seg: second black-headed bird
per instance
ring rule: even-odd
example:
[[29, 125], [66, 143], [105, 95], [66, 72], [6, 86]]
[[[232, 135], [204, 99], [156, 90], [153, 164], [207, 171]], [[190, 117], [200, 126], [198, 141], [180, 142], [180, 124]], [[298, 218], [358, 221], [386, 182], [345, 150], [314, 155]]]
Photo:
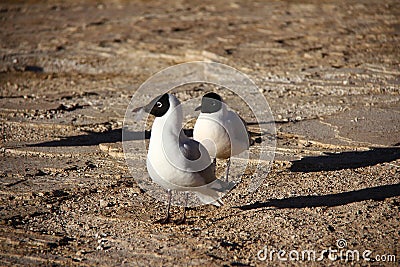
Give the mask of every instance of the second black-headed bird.
[[193, 134], [194, 139], [204, 145], [207, 149], [211, 157], [219, 159], [228, 159], [226, 173], [226, 182], [228, 179], [230, 164], [230, 158], [243, 152], [249, 148], [249, 136], [246, 125], [236, 112], [229, 110], [227, 106], [223, 101], [221, 96], [213, 92], [205, 94], [202, 98], [202, 102], [200, 107], [196, 108], [201, 110], [194, 127]]

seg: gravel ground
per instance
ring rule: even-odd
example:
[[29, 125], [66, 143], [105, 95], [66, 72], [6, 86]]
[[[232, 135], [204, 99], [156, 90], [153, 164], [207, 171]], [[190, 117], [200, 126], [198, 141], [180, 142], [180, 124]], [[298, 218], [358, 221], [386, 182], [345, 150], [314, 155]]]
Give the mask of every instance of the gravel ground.
[[[0, 6], [0, 121], [1, 125], [0, 188], [0, 265], [103, 266], [225, 266], [348, 265], [374, 266], [399, 265], [400, 157], [400, 4], [397, 0], [329, 1], [182, 1], [85, 1], [33, 1], [1, 1]], [[134, 92], [148, 77], [167, 67], [194, 60], [215, 61], [236, 68], [251, 78], [268, 101], [275, 119], [277, 147], [271, 170], [257, 191], [251, 194], [241, 185], [225, 198], [223, 207], [205, 206], [188, 209], [187, 223], [183, 225], [154, 223], [165, 211], [164, 203], [156, 201], [136, 185], [136, 178], [147, 175], [144, 169], [130, 173], [122, 153], [121, 134], [125, 111]], [[202, 85], [197, 84], [180, 91], [178, 97], [182, 100], [203, 94]], [[234, 95], [224, 92], [223, 96], [232, 108], [241, 104]], [[302, 259], [303, 250], [315, 250], [317, 261]], [[261, 136], [251, 149], [261, 149], [266, 136]], [[336, 261], [329, 258], [328, 249], [338, 249]], [[253, 115], [241, 109], [243, 118], [251, 121]], [[173, 217], [178, 219], [181, 207], [173, 207]], [[349, 252], [360, 252], [360, 259], [351, 259]], [[370, 249], [369, 261], [362, 260], [362, 254]], [[278, 255], [280, 249], [287, 253]]]

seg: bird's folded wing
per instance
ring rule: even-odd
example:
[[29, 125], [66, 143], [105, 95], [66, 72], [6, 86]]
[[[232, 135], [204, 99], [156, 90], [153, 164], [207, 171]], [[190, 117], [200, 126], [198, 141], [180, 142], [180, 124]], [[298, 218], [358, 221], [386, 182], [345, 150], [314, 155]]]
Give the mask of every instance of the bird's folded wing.
[[249, 141], [250, 137], [250, 136], [247, 129], [246, 123], [240, 116], [233, 112], [229, 112], [227, 127], [229, 127], [229, 132], [232, 136], [230, 137], [239, 141], [244, 142]]
[[187, 139], [181, 144], [180, 149], [185, 158], [189, 160], [196, 160], [200, 158], [201, 157], [201, 153], [199, 147], [199, 143], [191, 139]]

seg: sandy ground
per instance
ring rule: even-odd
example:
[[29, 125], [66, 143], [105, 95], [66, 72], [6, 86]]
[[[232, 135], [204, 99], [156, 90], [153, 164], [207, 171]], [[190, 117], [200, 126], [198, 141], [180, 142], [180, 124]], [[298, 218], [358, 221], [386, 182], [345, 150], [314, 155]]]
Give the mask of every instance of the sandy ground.
[[[0, 117], [1, 121], [0, 192], [0, 265], [165, 266], [181, 265], [216, 266], [343, 265], [382, 266], [399, 264], [400, 142], [400, 3], [395, 0], [371, 1], [304, 1], [171, 1], [167, 3], [152, 1], [59, 2], [55, 1], [1, 1], [0, 6]], [[239, 187], [224, 199], [224, 207], [204, 206], [190, 209], [185, 225], [152, 223], [164, 214], [165, 207], [140, 189], [134, 179], [148, 174], [143, 171], [130, 173], [123, 157], [121, 145], [121, 130], [126, 108], [135, 90], [150, 76], [166, 67], [194, 60], [215, 61], [233, 66], [253, 79], [271, 106], [277, 131], [277, 147], [272, 169], [258, 190], [252, 194]], [[363, 252], [370, 249], [373, 261], [351, 260], [347, 250]], [[301, 260], [302, 250], [314, 250], [322, 262]], [[329, 259], [329, 248], [344, 252], [335, 260]], [[193, 88], [180, 94], [188, 99], [199, 90]], [[279, 259], [276, 253], [269, 258], [271, 250], [288, 252]], [[235, 106], [234, 98], [224, 94], [229, 105]], [[174, 207], [173, 216], [178, 219], [181, 208]], [[259, 254], [265, 247], [268, 255]], [[240, 114], [246, 119], [252, 114]]]

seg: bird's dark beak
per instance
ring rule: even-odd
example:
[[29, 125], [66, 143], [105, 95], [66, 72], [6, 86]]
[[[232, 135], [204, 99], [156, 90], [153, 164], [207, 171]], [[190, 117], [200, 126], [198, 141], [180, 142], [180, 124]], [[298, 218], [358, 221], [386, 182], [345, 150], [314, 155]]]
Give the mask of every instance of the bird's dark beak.
[[148, 105], [136, 108], [131, 111], [134, 112], [139, 112], [141, 110], [145, 111], [146, 113], [150, 113], [150, 111], [151, 111], [153, 107], [153, 103], [152, 102], [148, 104]]
[[201, 110], [202, 106], [199, 106], [195, 108], [195, 111], [197, 111]]
[[150, 113], [154, 106], [154, 103], [152, 102], [143, 107], [143, 109], [146, 113]]
[[132, 112], [137, 112], [141, 110], [142, 108], [143, 110], [143, 107], [140, 107], [133, 109]]

